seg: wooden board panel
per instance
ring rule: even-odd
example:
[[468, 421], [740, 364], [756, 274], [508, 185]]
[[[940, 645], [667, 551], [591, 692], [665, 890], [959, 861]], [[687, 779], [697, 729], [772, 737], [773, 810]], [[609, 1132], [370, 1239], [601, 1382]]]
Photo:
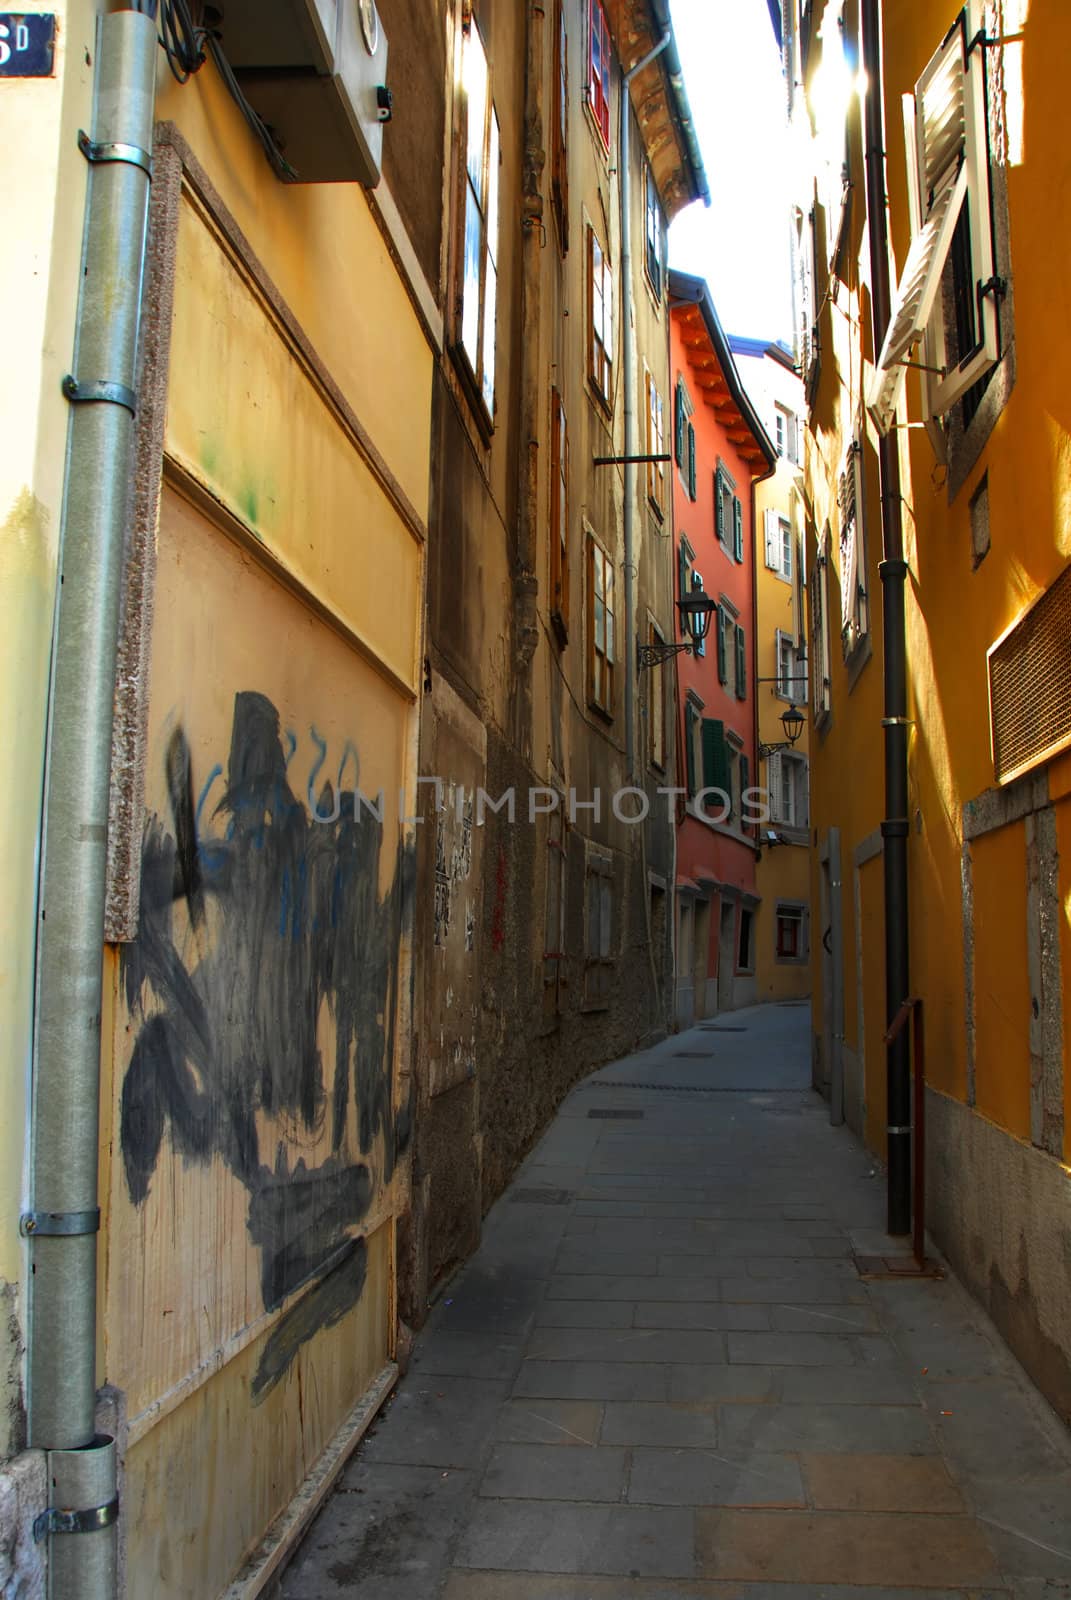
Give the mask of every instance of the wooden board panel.
[[[232, 1371], [233, 1409], [248, 1414], [274, 1382], [279, 1339], [301, 1332], [295, 1350], [344, 1315], [375, 1286], [359, 1240], [391, 1214], [408, 1120], [394, 1093], [404, 898], [410, 876], [397, 799], [410, 760], [412, 706], [333, 632], [175, 492], [166, 489], [162, 506], [147, 766], [140, 933], [119, 961], [115, 1007], [112, 1164], [107, 1221], [106, 1375], [125, 1392], [135, 1440], [223, 1367]], [[354, 822], [355, 787], [392, 796], [379, 823], [366, 811]], [[269, 1352], [265, 1371], [246, 1371], [253, 1345]]]

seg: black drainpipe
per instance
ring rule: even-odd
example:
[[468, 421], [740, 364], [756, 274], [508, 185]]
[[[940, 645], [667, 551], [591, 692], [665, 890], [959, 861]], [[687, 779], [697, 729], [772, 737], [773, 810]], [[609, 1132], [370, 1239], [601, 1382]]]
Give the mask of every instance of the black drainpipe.
[[[885, 815], [881, 825], [884, 848], [886, 994], [887, 1027], [891, 1024], [909, 993], [908, 867], [908, 738], [905, 603], [908, 566], [904, 560], [900, 468], [895, 429], [878, 440], [884, 560], [879, 565], [883, 596]], [[881, 30], [881, 0], [861, 0], [862, 64], [866, 74], [865, 121], [866, 191], [871, 263], [873, 356], [876, 363], [892, 313], [886, 201]], [[887, 1050], [888, 1172], [887, 1224], [890, 1235], [910, 1232], [912, 1159], [909, 1030], [902, 1028]]]

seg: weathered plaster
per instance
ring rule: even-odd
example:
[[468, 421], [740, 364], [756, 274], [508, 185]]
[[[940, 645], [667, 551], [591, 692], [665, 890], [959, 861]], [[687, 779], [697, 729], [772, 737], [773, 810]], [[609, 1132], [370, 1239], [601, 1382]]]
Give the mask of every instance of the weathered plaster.
[[45, 1544], [35, 1544], [32, 1534], [33, 1520], [47, 1505], [46, 1457], [41, 1451], [26, 1451], [6, 1463], [0, 1471], [0, 1600], [45, 1600], [46, 1590]]

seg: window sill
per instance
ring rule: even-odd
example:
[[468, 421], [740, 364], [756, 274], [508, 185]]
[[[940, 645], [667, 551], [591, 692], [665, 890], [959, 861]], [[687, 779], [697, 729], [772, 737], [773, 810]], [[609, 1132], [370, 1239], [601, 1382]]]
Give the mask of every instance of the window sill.
[[615, 717], [613, 709], [608, 710], [594, 700], [589, 697], [588, 702], [588, 709], [603, 722], [609, 726], [613, 725]]
[[589, 400], [593, 403], [602, 420], [608, 425], [612, 422], [613, 414], [612, 404], [603, 393], [596, 381], [589, 372], [587, 379], [587, 388]]
[[489, 416], [481, 393], [463, 349], [457, 343], [450, 343], [449, 350], [453, 371], [457, 379], [458, 386], [467, 402], [469, 413], [484, 447], [489, 448], [493, 438], [495, 427], [493, 418]]

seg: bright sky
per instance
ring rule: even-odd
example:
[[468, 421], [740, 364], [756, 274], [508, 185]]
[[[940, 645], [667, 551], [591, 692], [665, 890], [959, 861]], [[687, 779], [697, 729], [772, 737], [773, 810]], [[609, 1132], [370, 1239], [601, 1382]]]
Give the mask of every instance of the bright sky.
[[730, 333], [792, 342], [790, 253], [790, 162], [785, 87], [767, 0], [672, 0], [673, 22], [712, 197], [710, 209], [696, 203], [679, 216], [670, 229], [670, 257], [672, 266], [707, 279], [722, 326]]

